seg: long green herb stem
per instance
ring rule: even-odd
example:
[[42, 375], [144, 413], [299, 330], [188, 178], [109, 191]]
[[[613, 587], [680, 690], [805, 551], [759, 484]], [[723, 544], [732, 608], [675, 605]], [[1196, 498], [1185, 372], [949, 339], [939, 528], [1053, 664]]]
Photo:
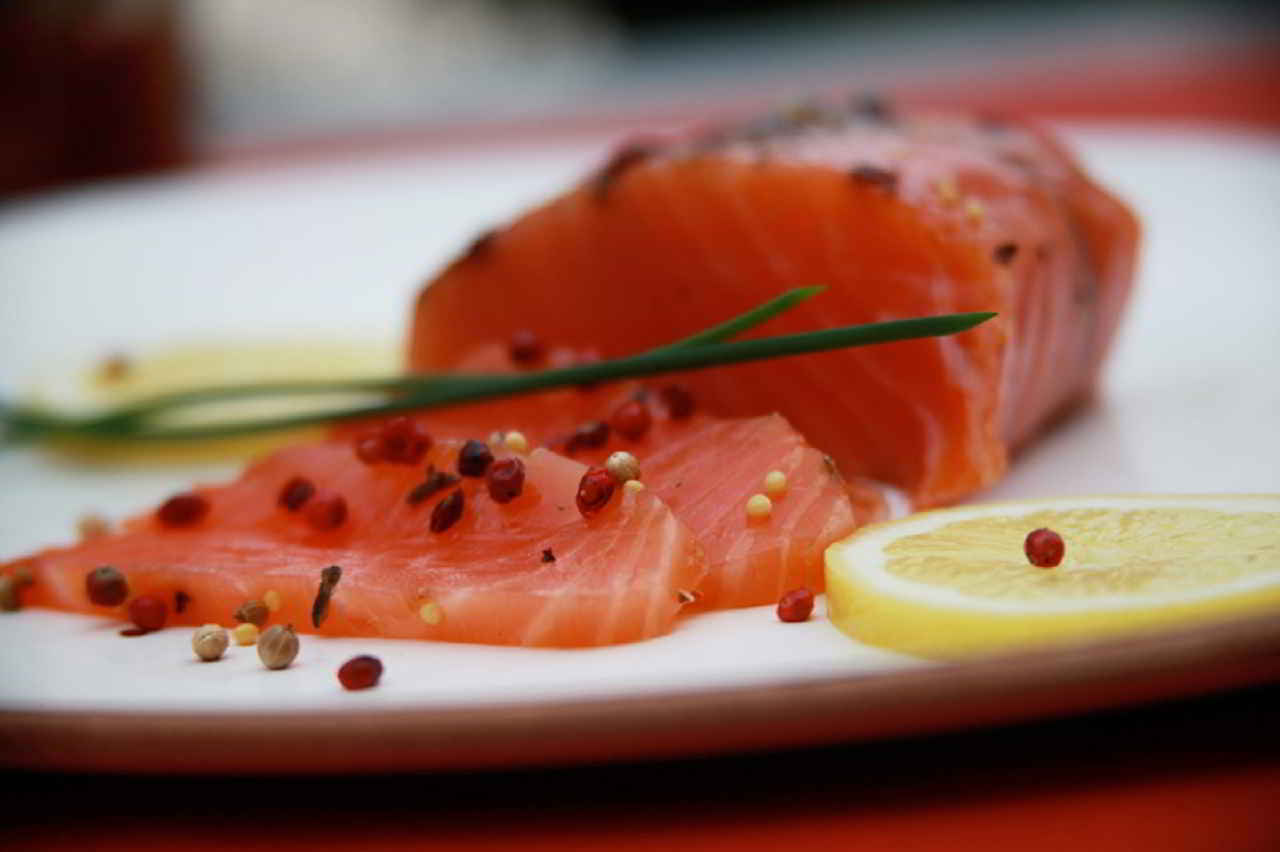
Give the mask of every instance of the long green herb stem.
[[[494, 398], [592, 382], [631, 378], [896, 341], [952, 334], [968, 330], [996, 315], [988, 312], [953, 314], [826, 329], [804, 333], [727, 342], [731, 338], [814, 296], [821, 288], [802, 288], [788, 292], [726, 322], [679, 341], [632, 356], [541, 371], [504, 374], [442, 373], [361, 379], [272, 382], [203, 388], [159, 395], [96, 415], [69, 416], [34, 407], [0, 404], [0, 419], [7, 442], [70, 437], [133, 441], [154, 440], [181, 441], [220, 438], [339, 420], [368, 417]], [[165, 426], [154, 421], [183, 409], [226, 400], [342, 393], [347, 392], [380, 392], [394, 395], [387, 401], [285, 415], [214, 423]]]

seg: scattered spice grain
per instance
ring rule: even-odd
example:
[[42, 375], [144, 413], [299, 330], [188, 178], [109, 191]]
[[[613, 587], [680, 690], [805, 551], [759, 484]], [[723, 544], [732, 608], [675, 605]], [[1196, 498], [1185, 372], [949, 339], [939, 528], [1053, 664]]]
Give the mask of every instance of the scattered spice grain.
[[625, 438], [635, 441], [643, 438], [651, 427], [652, 417], [648, 408], [642, 401], [633, 399], [619, 406], [610, 417], [609, 424], [613, 429]]
[[633, 454], [625, 451], [618, 451], [611, 454], [606, 461], [605, 468], [620, 484], [639, 479], [641, 474], [639, 462]]
[[314, 627], [319, 628], [327, 616], [331, 597], [342, 575], [341, 566], [331, 565], [322, 570], [320, 584], [311, 611], [311, 619]]
[[149, 595], [143, 595], [134, 599], [128, 606], [128, 616], [138, 629], [149, 631], [161, 630], [167, 621], [168, 608], [166, 603], [160, 598]]
[[258, 626], [250, 622], [244, 622], [239, 624], [232, 630], [232, 634], [237, 645], [244, 646], [254, 645], [259, 640], [259, 631]]
[[85, 581], [86, 593], [90, 601], [96, 605], [112, 607], [120, 605], [127, 599], [129, 592], [129, 587], [126, 579], [122, 573], [112, 566], [100, 566], [87, 574]]
[[465, 499], [461, 489], [456, 489], [438, 503], [433, 509], [429, 524], [430, 530], [435, 533], [443, 533], [453, 526], [461, 517], [465, 504]]
[[227, 631], [219, 625], [210, 623], [197, 628], [192, 637], [191, 643], [193, 651], [200, 660], [207, 662], [216, 661], [222, 657], [230, 643], [230, 639]]
[[278, 498], [278, 505], [290, 512], [297, 512], [317, 492], [313, 483], [304, 477], [296, 476], [288, 480], [281, 489]]
[[764, 494], [759, 493], [751, 495], [746, 504], [746, 513], [749, 520], [754, 521], [762, 521], [770, 517], [772, 510], [772, 502], [769, 497]]
[[993, 249], [993, 260], [1000, 265], [1008, 265], [1016, 258], [1019, 248], [1017, 244], [1012, 242], [1006, 242], [998, 245]]
[[592, 467], [581, 477], [576, 496], [576, 504], [581, 514], [585, 517], [590, 517], [595, 515], [607, 505], [613, 494], [617, 484], [616, 478], [606, 469], [598, 467]]
[[237, 622], [246, 622], [251, 623], [260, 628], [265, 624], [269, 616], [269, 611], [265, 603], [259, 600], [251, 600], [242, 604], [235, 612], [233, 616]]
[[787, 592], [780, 598], [776, 610], [779, 620], [792, 623], [807, 621], [813, 611], [815, 598], [813, 592], [807, 588], [801, 587]]
[[1024, 541], [1024, 552], [1029, 562], [1037, 567], [1046, 568], [1052, 568], [1057, 566], [1061, 563], [1065, 550], [1065, 544], [1058, 532], [1045, 528], [1040, 528], [1028, 533]]
[[292, 624], [284, 626], [273, 626], [263, 633], [257, 644], [257, 650], [260, 660], [267, 669], [276, 670], [287, 668], [297, 657], [301, 645]]
[[339, 668], [337, 676], [343, 687], [348, 690], [361, 690], [371, 688], [377, 685], [383, 673], [384, 668], [381, 662], [377, 657], [370, 655], [359, 655], [349, 660]]
[[671, 419], [679, 420], [688, 418], [693, 414], [695, 407], [695, 401], [690, 391], [682, 385], [673, 384], [662, 387], [658, 392], [659, 398], [666, 409]]
[[513, 333], [509, 341], [508, 348], [509, 357], [513, 363], [522, 366], [532, 366], [542, 361], [545, 356], [545, 347], [542, 341], [532, 330], [522, 329]]
[[470, 477], [482, 477], [494, 459], [492, 451], [485, 442], [472, 439], [465, 442], [458, 455], [457, 470], [460, 475]]
[[182, 493], [169, 498], [157, 510], [156, 514], [157, 520], [165, 527], [183, 527], [195, 525], [201, 521], [208, 513], [210, 505], [207, 499], [201, 495], [193, 493]]
[[490, 497], [496, 502], [502, 504], [508, 503], [520, 496], [523, 490], [525, 479], [525, 468], [523, 462], [517, 458], [507, 458], [498, 461], [491, 465], [486, 475], [486, 484]]
[[851, 169], [850, 175], [857, 183], [878, 188], [888, 194], [896, 194], [899, 178], [895, 172], [868, 164], [861, 164]]

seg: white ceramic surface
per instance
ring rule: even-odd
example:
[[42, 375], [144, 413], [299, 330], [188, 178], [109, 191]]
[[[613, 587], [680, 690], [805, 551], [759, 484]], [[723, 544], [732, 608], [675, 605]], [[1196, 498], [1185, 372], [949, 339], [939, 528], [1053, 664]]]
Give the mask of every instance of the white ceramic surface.
[[[175, 342], [325, 335], [360, 338], [401, 334], [418, 281], [476, 233], [557, 188], [588, 165], [607, 139], [550, 147], [410, 156], [256, 171], [211, 173], [94, 188], [0, 207], [0, 393], [10, 397], [36, 377], [69, 373], [118, 346], [140, 349]], [[1095, 173], [1138, 207], [1147, 231], [1140, 284], [1098, 406], [1060, 428], [1024, 455], [1007, 479], [984, 498], [1112, 492], [1280, 491], [1280, 381], [1276, 325], [1280, 309], [1280, 139], [1200, 131], [1077, 128], [1069, 134]], [[623, 647], [564, 651], [305, 637], [299, 662], [286, 672], [264, 672], [252, 648], [235, 648], [221, 663], [202, 665], [189, 654], [189, 628], [176, 628], [125, 641], [107, 620], [30, 610], [0, 617], [0, 709], [140, 709], [262, 714], [278, 710], [455, 707], [474, 702], [515, 702], [784, 682], [797, 676], [853, 676], [923, 663], [850, 643], [823, 620], [805, 624], [783, 626], [766, 607], [689, 618], [671, 636]], [[0, 559], [70, 538], [75, 518], [89, 509], [117, 518], [147, 507], [190, 480], [229, 475], [232, 468], [206, 465], [127, 470], [78, 466], [29, 449], [0, 452]], [[382, 656], [388, 671], [379, 690], [344, 694], [333, 675], [342, 659], [361, 652]]]

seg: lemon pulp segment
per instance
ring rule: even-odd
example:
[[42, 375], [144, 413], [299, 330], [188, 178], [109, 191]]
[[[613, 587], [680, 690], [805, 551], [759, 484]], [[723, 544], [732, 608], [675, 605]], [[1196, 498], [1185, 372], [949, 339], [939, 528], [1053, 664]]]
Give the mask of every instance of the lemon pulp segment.
[[[947, 658], [1066, 640], [1085, 640], [1132, 631], [1265, 611], [1280, 613], [1280, 496], [1216, 495], [1212, 496], [1073, 498], [969, 506], [924, 513], [862, 530], [827, 550], [827, 588], [830, 619], [843, 631], [864, 642], [929, 657]], [[1043, 526], [1058, 532], [1067, 544], [1061, 565], [1045, 569], [1030, 564], [1022, 549], [1026, 534]]]

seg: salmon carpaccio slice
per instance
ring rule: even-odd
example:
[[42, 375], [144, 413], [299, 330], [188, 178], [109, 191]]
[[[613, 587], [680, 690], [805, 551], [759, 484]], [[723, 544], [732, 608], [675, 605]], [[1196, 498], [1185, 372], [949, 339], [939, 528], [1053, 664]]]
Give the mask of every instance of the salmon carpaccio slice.
[[[775, 413], [751, 418], [717, 418], [698, 411], [685, 418], [672, 418], [651, 388], [631, 382], [597, 388], [557, 390], [421, 413], [415, 417], [433, 434], [458, 439], [483, 438], [494, 431], [518, 430], [535, 445], [547, 446], [590, 464], [601, 465], [613, 451], [625, 450], [638, 457], [645, 486], [654, 491], [693, 532], [705, 550], [708, 572], [700, 587], [697, 609], [742, 607], [776, 602], [783, 592], [802, 585], [819, 592], [824, 588], [823, 551], [858, 527], [887, 516], [884, 489], [864, 479], [844, 479], [831, 459], [808, 444], [786, 419]], [[579, 426], [592, 421], [608, 421], [620, 405], [641, 400], [653, 423], [643, 436], [633, 441], [612, 430], [605, 444], [598, 447], [572, 447], [565, 440]], [[776, 501], [768, 521], [750, 521], [744, 511], [748, 498], [762, 491], [765, 475], [776, 470], [787, 476], [788, 491]], [[504, 345], [492, 343], [475, 347], [459, 359], [459, 370], [494, 373], [514, 370]], [[582, 354], [555, 347], [538, 366], [560, 366], [573, 361]], [[360, 434], [361, 426], [343, 426], [338, 433], [352, 437]]]
[[409, 359], [414, 370], [450, 369], [470, 345], [529, 329], [555, 345], [598, 348], [607, 358], [636, 352], [706, 328], [794, 286], [822, 284], [828, 292], [772, 321], [761, 333], [797, 332], [839, 325], [963, 311], [998, 311], [1000, 318], [960, 335], [789, 358], [690, 373], [684, 378], [711, 412], [737, 416], [780, 412], [815, 446], [832, 455], [846, 472], [894, 483], [908, 491], [918, 507], [953, 502], [1000, 479], [1012, 451], [1091, 394], [1131, 288], [1139, 230], [1131, 211], [1092, 182], [1052, 137], [1022, 122], [952, 115], [860, 101], [845, 109], [813, 105], [765, 120], [695, 134], [690, 140], [628, 145], [576, 187], [482, 238], [424, 289], [415, 308]]
[[[574, 503], [585, 465], [542, 449], [527, 455], [525, 493], [504, 505], [489, 497], [483, 479], [468, 478], [413, 506], [406, 501], [406, 494], [424, 479], [425, 464], [455, 470], [458, 442], [439, 442], [418, 465], [366, 465], [357, 460], [348, 441], [334, 441], [286, 448], [253, 465], [232, 485], [197, 489], [212, 502], [208, 516], [191, 528], [165, 528], [150, 513], [127, 522], [121, 533], [68, 548], [46, 550], [25, 561], [36, 577], [26, 600], [32, 604], [84, 612], [109, 612], [87, 601], [84, 576], [102, 564], [119, 568], [130, 582], [130, 597], [155, 594], [170, 603], [171, 624], [227, 623], [238, 606], [273, 589], [283, 603], [271, 622], [329, 635], [370, 636], [532, 646], [591, 646], [640, 640], [668, 632], [681, 607], [680, 591], [695, 588], [705, 574], [705, 560], [693, 535], [654, 494], [618, 491], [600, 514], [586, 520]], [[341, 494], [350, 506], [347, 520], [335, 531], [318, 531], [276, 502], [283, 485], [295, 476], [307, 477], [323, 492]], [[433, 507], [455, 488], [463, 489], [466, 505], [459, 522], [439, 534], [428, 530]], [[312, 627], [311, 610], [323, 568], [339, 564], [343, 573], [320, 629]], [[427, 623], [419, 613], [428, 602], [437, 604], [438, 623]], [[181, 615], [172, 613], [178, 591], [189, 599]]]
[[[642, 479], [696, 534], [706, 553], [708, 572], [698, 591], [701, 597], [697, 609], [715, 609], [776, 603], [783, 592], [802, 586], [818, 592], [825, 588], [823, 558], [826, 547], [850, 534], [857, 527], [885, 516], [883, 494], [868, 483], [846, 483], [831, 459], [807, 444], [780, 414], [746, 418], [717, 418], [696, 415], [686, 420], [657, 419], [650, 434], [635, 442], [614, 435], [605, 448], [579, 451], [574, 457], [599, 463], [612, 451], [627, 450], [639, 459]], [[787, 491], [772, 500], [773, 507], [768, 519], [752, 520], [746, 514], [747, 500], [763, 490], [765, 475], [776, 470], [786, 475]]]

